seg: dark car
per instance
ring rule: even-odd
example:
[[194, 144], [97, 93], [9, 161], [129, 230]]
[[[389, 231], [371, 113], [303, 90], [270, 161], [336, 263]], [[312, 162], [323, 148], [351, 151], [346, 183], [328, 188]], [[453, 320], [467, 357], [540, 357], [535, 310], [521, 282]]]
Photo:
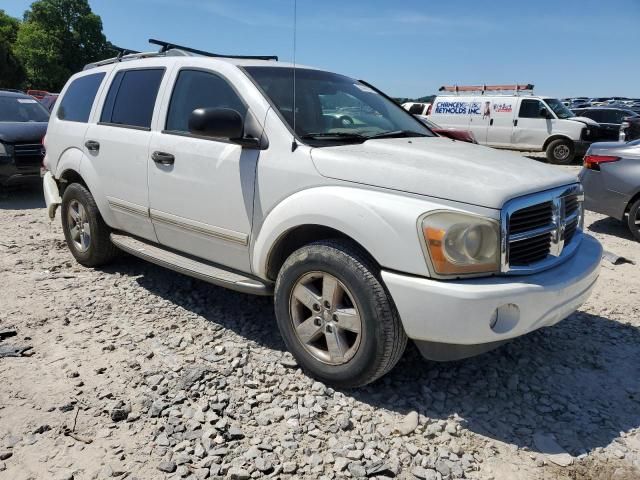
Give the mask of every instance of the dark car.
[[40, 103], [50, 112], [51, 112], [57, 101], [59, 96], [59, 94], [47, 94], [45, 97], [40, 100]]
[[584, 188], [585, 198], [585, 208], [626, 222], [633, 236], [640, 242], [640, 140], [627, 143], [593, 143], [584, 158], [584, 167], [579, 175]]
[[640, 115], [630, 109], [607, 107], [593, 107], [589, 108], [581, 109], [574, 108], [573, 111], [577, 116], [586, 117], [592, 119], [600, 124], [597, 135], [597, 140], [602, 141], [615, 141], [619, 140], [620, 130], [622, 124], [626, 118], [637, 117]]
[[415, 115], [419, 120], [435, 133], [440, 136], [469, 143], [477, 144], [477, 141], [472, 131], [467, 130], [452, 128], [448, 128], [442, 127], [427, 119], [425, 116]]
[[633, 117], [627, 117], [621, 125], [620, 130], [620, 135], [619, 139], [626, 142], [635, 140], [640, 139], [640, 114]]
[[19, 93], [4, 91], [0, 91], [0, 187], [12, 182], [39, 176], [41, 163], [44, 156], [42, 140], [46, 132], [50, 112], [35, 99], [31, 96]]

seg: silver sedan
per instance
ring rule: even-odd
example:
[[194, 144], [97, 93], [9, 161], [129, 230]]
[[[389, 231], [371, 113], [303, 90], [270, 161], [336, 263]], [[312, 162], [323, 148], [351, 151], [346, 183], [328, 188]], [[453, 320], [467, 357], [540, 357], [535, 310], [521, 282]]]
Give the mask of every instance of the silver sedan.
[[626, 143], [593, 143], [584, 158], [584, 167], [579, 175], [585, 190], [585, 208], [626, 222], [633, 236], [640, 242], [640, 139]]

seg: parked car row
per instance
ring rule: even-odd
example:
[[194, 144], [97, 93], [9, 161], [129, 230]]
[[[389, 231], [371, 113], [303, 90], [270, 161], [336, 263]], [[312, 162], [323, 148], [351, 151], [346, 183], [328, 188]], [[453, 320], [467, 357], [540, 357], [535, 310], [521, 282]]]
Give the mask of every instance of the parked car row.
[[637, 113], [640, 113], [640, 99], [633, 99], [621, 97], [598, 97], [594, 98], [582, 97], [575, 97], [571, 98], [567, 98], [563, 99], [563, 103], [570, 109], [596, 107], [604, 106], [607, 107], [617, 107], [631, 110]]

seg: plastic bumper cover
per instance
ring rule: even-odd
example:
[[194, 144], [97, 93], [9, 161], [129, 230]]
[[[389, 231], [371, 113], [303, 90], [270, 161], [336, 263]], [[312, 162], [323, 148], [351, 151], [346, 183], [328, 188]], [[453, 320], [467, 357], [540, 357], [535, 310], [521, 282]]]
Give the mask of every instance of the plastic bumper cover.
[[382, 277], [396, 305], [408, 337], [415, 340], [446, 344], [467, 345], [494, 344], [523, 335], [542, 327], [554, 325], [574, 312], [589, 296], [599, 275], [602, 248], [599, 242], [591, 236], [584, 235], [580, 246], [571, 258], [553, 268], [537, 274], [525, 276], [506, 276], [454, 281], [440, 281], [383, 271]]

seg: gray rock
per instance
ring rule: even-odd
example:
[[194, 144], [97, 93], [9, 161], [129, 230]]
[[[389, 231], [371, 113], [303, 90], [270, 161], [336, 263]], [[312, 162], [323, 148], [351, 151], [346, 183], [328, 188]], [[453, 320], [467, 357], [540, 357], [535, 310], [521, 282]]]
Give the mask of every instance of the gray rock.
[[254, 464], [257, 470], [264, 473], [269, 471], [273, 468], [272, 464], [270, 460], [263, 457], [259, 457], [255, 459]]
[[408, 435], [414, 432], [418, 426], [419, 418], [417, 411], [412, 411], [404, 417], [402, 421], [396, 425], [395, 430], [402, 435]]
[[118, 422], [126, 420], [128, 416], [131, 411], [130, 405], [120, 400], [112, 409], [110, 413], [111, 420], [114, 422]]
[[172, 461], [162, 461], [157, 467], [157, 469], [163, 472], [170, 473], [172, 473], [176, 471], [177, 467], [176, 463]]
[[355, 460], [360, 460], [363, 456], [363, 451], [361, 450], [349, 450], [346, 455], [348, 459]]
[[334, 471], [339, 472], [341, 472], [346, 469], [348, 464], [349, 464], [349, 460], [346, 458], [342, 457], [338, 457], [335, 459], [334, 466]]
[[348, 469], [351, 475], [356, 478], [361, 478], [366, 477], [367, 473], [365, 467], [360, 464], [356, 462], [352, 462], [348, 465]]
[[251, 477], [250, 476], [249, 472], [242, 468], [234, 467], [230, 469], [229, 469], [228, 473], [227, 477], [231, 480], [247, 480]]
[[11, 451], [0, 451], [0, 461], [3, 461], [10, 458], [13, 454]]
[[166, 409], [169, 405], [163, 401], [159, 399], [152, 403], [148, 413], [151, 417], [158, 417], [161, 415], [162, 411]]
[[290, 461], [282, 463], [282, 469], [283, 473], [287, 474], [291, 474], [295, 472], [297, 470], [297, 466], [296, 462]]
[[451, 472], [451, 470], [448, 464], [448, 463], [441, 459], [440, 459], [436, 461], [435, 466], [436, 470], [444, 476], [448, 476]]
[[411, 474], [416, 478], [423, 480], [438, 480], [438, 475], [436, 471], [431, 469], [427, 469], [420, 466], [416, 466], [411, 470]]
[[235, 426], [231, 426], [228, 430], [227, 433], [227, 437], [232, 440], [236, 440], [244, 438], [244, 435], [242, 431], [239, 427]]

